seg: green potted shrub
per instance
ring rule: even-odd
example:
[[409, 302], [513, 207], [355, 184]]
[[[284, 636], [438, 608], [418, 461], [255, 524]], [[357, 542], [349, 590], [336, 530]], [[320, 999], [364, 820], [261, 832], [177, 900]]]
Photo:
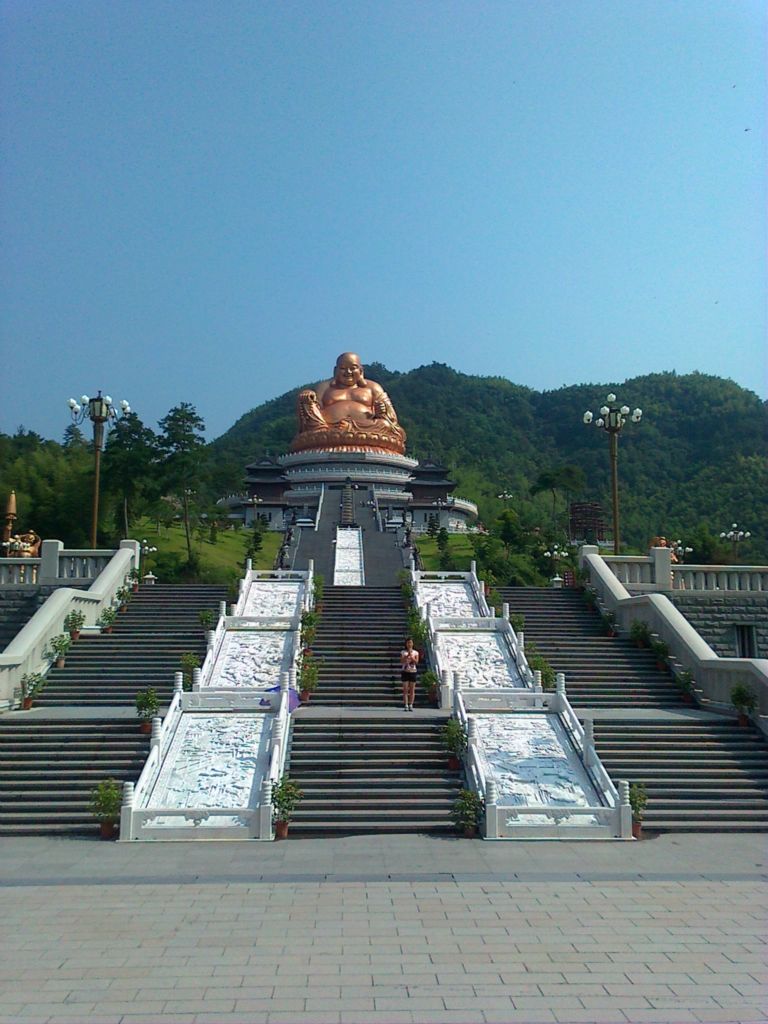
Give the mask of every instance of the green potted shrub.
[[322, 611], [324, 591], [324, 577], [320, 574], [313, 574], [313, 592], [314, 606], [315, 610], [318, 614]]
[[524, 631], [525, 621], [525, 615], [518, 613], [512, 613], [509, 617], [509, 621], [512, 628], [516, 635]]
[[45, 683], [45, 677], [40, 673], [25, 673], [22, 677], [20, 682], [21, 694], [21, 705], [23, 710], [29, 710], [33, 705], [34, 700], [37, 695], [42, 689]]
[[308, 703], [313, 692], [317, 689], [319, 676], [319, 659], [313, 658], [310, 653], [305, 652], [301, 660], [299, 675], [299, 680], [300, 698], [303, 703]]
[[632, 783], [629, 788], [629, 799], [632, 815], [632, 829], [634, 838], [640, 839], [642, 835], [642, 823], [647, 803], [647, 793], [645, 783]]
[[48, 646], [43, 655], [48, 658], [53, 662], [57, 668], [63, 668], [65, 664], [66, 656], [71, 646], [72, 642], [68, 634], [64, 633], [52, 637], [49, 641]]
[[89, 806], [91, 812], [100, 824], [101, 839], [114, 839], [116, 831], [116, 826], [119, 821], [122, 803], [122, 788], [119, 782], [113, 778], [102, 781], [92, 792]]
[[451, 812], [454, 823], [466, 838], [472, 838], [476, 836], [481, 824], [485, 809], [484, 802], [480, 796], [471, 790], [462, 788], [454, 804]]
[[422, 683], [426, 690], [428, 699], [433, 703], [437, 705], [439, 698], [439, 679], [435, 671], [429, 669], [422, 675]]
[[455, 718], [450, 718], [445, 724], [441, 734], [444, 747], [449, 756], [449, 769], [455, 771], [460, 769], [460, 760], [467, 747], [467, 735], [461, 722]]
[[533, 672], [537, 671], [541, 671], [542, 688], [545, 690], [554, 690], [556, 681], [556, 674], [555, 670], [548, 660], [540, 653], [534, 643], [529, 643], [526, 648], [525, 654], [529, 667]]
[[310, 649], [315, 641], [318, 618], [316, 611], [304, 611], [301, 616], [300, 625], [300, 641], [302, 649]]
[[603, 628], [605, 632], [609, 637], [613, 637], [616, 635], [615, 622], [615, 613], [608, 611], [602, 613]]
[[688, 669], [677, 673], [675, 677], [675, 681], [685, 703], [693, 703], [693, 692], [694, 682], [693, 675]]
[[135, 699], [137, 713], [141, 721], [141, 731], [145, 733], [150, 733], [151, 729], [152, 719], [158, 714], [159, 708], [159, 703], [156, 691], [153, 687], [137, 691]]
[[198, 617], [200, 624], [205, 632], [207, 632], [214, 628], [214, 625], [216, 621], [216, 616], [213, 610], [206, 608], [200, 610], [198, 613]]
[[757, 698], [755, 693], [751, 688], [744, 684], [738, 684], [731, 689], [730, 696], [732, 706], [737, 710], [739, 724], [746, 727], [749, 723], [749, 715], [757, 708]]
[[588, 587], [583, 590], [583, 599], [588, 608], [593, 609], [597, 609], [597, 596], [595, 591]]
[[643, 648], [649, 645], [651, 636], [651, 632], [647, 623], [641, 620], [632, 620], [630, 627], [630, 638], [638, 648]]
[[498, 591], [495, 587], [491, 587], [488, 592], [487, 599], [487, 604], [495, 610], [497, 614], [501, 614], [503, 601]]
[[83, 626], [85, 622], [85, 614], [79, 610], [73, 610], [64, 618], [63, 625], [64, 629], [69, 632], [70, 638], [74, 643], [79, 637]]
[[428, 633], [428, 627], [420, 615], [416, 608], [411, 608], [407, 614], [407, 635], [413, 639], [414, 647], [419, 651], [422, 661], [425, 656]]
[[105, 606], [95, 623], [100, 626], [103, 632], [108, 634], [112, 632], [113, 625], [117, 617], [117, 613], [113, 608]]
[[130, 583], [133, 593], [138, 593], [140, 581], [141, 578], [139, 570], [136, 568], [132, 568], [128, 574], [127, 579]]
[[651, 648], [656, 659], [657, 668], [661, 671], [666, 671], [668, 667], [669, 649], [668, 645], [663, 639], [657, 638], [651, 640]]
[[201, 666], [201, 660], [199, 655], [193, 652], [183, 652], [179, 659], [183, 676], [183, 690], [188, 691], [192, 690], [193, 670]]
[[132, 590], [127, 586], [123, 586], [116, 591], [115, 597], [121, 612], [125, 613], [132, 595]]
[[283, 839], [287, 838], [289, 824], [296, 808], [302, 798], [303, 794], [297, 783], [291, 780], [286, 774], [272, 789], [272, 803], [275, 822], [276, 839]]

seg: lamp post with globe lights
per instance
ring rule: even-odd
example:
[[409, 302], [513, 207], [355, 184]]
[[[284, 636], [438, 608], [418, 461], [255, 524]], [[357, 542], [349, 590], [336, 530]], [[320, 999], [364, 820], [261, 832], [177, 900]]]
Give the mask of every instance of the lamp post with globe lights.
[[94, 451], [95, 460], [92, 511], [91, 548], [95, 549], [97, 545], [97, 537], [100, 479], [100, 460], [106, 436], [110, 426], [131, 412], [130, 404], [123, 399], [116, 408], [110, 396], [102, 396], [100, 389], [95, 397], [82, 396], [79, 403], [73, 398], [68, 399], [68, 403], [73, 423], [78, 426], [88, 418], [93, 425]]
[[724, 531], [720, 533], [720, 539], [730, 541], [732, 548], [732, 555], [735, 561], [738, 554], [738, 547], [741, 542], [747, 540], [751, 537], [751, 532], [739, 529], [737, 523], [732, 523], [728, 532]]
[[639, 423], [642, 418], [642, 409], [636, 408], [631, 413], [628, 406], [617, 406], [616, 394], [608, 394], [607, 399], [607, 404], [600, 408], [599, 415], [596, 419], [591, 411], [586, 411], [583, 416], [583, 422], [588, 425], [594, 422], [596, 426], [606, 431], [609, 435], [610, 445], [611, 474], [613, 517], [614, 555], [620, 554], [620, 530], [618, 484], [618, 437], [621, 430], [626, 423], [628, 418], [634, 423]]
[[680, 538], [671, 543], [671, 547], [674, 557], [678, 563], [684, 563], [687, 557], [693, 552], [693, 547], [685, 546]]

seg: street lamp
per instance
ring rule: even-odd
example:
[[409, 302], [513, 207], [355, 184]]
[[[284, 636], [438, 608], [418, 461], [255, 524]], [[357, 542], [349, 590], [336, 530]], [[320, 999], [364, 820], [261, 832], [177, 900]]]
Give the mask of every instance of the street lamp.
[[514, 497], [514, 494], [505, 490], [504, 490], [496, 496], [505, 503], [505, 507], [510, 500]]
[[747, 540], [752, 536], [750, 531], [739, 530], [737, 523], [732, 523], [729, 531], [720, 533], [720, 539], [731, 541], [734, 560], [737, 556], [738, 546], [742, 541]]
[[93, 428], [95, 463], [92, 515], [91, 548], [95, 549], [97, 544], [98, 509], [99, 505], [100, 461], [106, 435], [111, 425], [131, 412], [130, 404], [124, 400], [119, 403], [119, 408], [115, 408], [112, 398], [108, 396], [102, 396], [100, 389], [95, 397], [82, 396], [79, 403], [74, 398], [70, 398], [68, 403], [73, 423], [79, 426], [87, 418], [92, 422]]
[[594, 421], [596, 426], [603, 429], [609, 434], [610, 442], [611, 475], [612, 491], [614, 547], [614, 555], [620, 554], [620, 532], [618, 485], [618, 435], [629, 417], [633, 423], [639, 423], [642, 417], [642, 410], [637, 408], [630, 413], [629, 407], [625, 405], [620, 407], [615, 404], [617, 400], [615, 394], [608, 394], [607, 399], [607, 404], [600, 408], [599, 417], [595, 420], [592, 411], [585, 412], [583, 416], [583, 423], [589, 425]]
[[683, 563], [687, 557], [689, 555], [693, 552], [693, 548], [688, 546], [684, 546], [682, 539], [678, 539], [672, 543], [671, 548], [675, 558], [678, 563]]

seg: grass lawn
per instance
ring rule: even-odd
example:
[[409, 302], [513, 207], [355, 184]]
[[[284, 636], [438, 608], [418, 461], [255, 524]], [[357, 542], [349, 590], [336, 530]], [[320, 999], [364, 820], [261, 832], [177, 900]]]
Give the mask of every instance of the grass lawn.
[[[469, 572], [470, 562], [474, 557], [474, 551], [469, 534], [449, 534], [448, 541], [448, 549], [451, 559], [451, 571]], [[414, 535], [414, 540], [419, 549], [425, 571], [440, 571], [440, 553], [435, 539], [425, 534]]]
[[[200, 558], [202, 571], [206, 579], [212, 582], [229, 583], [235, 573], [242, 575], [242, 569], [251, 531], [244, 529], [218, 531], [216, 544], [212, 544], [206, 534], [205, 539], [198, 539], [197, 531], [192, 530], [192, 549]], [[174, 524], [167, 528], [161, 526], [158, 533], [156, 521], [141, 519], [133, 526], [132, 533], [138, 539], [146, 538], [150, 544], [158, 548], [157, 554], [148, 556], [149, 567], [156, 571], [155, 567], [164, 555], [174, 555], [186, 563], [187, 555], [186, 540], [183, 524]], [[284, 535], [280, 532], [267, 531], [263, 534], [263, 547], [254, 560], [254, 568], [271, 569]], [[160, 572], [159, 582], [163, 582]]]

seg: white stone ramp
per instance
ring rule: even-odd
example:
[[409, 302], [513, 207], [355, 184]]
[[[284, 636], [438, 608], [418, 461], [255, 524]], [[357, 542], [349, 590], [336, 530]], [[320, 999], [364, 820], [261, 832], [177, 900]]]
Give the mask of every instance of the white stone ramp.
[[244, 616], [273, 617], [288, 617], [299, 615], [302, 609], [302, 601], [305, 584], [299, 580], [256, 580], [249, 583], [243, 609], [239, 614]]
[[[182, 715], [156, 780], [139, 805], [138, 810], [159, 809], [157, 816], [148, 818], [143, 825], [145, 831], [158, 830], [158, 838], [173, 838], [171, 833], [180, 830], [190, 833], [204, 829], [212, 839], [212, 832], [225, 832], [227, 838], [237, 838], [232, 832], [240, 831], [246, 839], [252, 830], [251, 816], [256, 812], [262, 780], [268, 767], [269, 739], [274, 716], [260, 713], [245, 714], [187, 712]], [[205, 812], [212, 808], [233, 810], [232, 814], [206, 816]], [[171, 815], [161, 813], [171, 809], [184, 813]]]
[[[485, 776], [496, 783], [499, 808], [532, 807], [562, 808], [565, 813], [556, 817], [559, 826], [597, 825], [598, 821], [592, 816], [566, 814], [569, 809], [600, 807], [602, 802], [559, 716], [553, 713], [477, 713], [473, 715], [478, 737], [478, 756]], [[521, 823], [527, 825], [550, 825], [553, 817], [527, 813]]]
[[432, 614], [441, 617], [474, 618], [483, 614], [471, 585], [463, 581], [454, 582], [448, 581], [432, 582], [420, 580], [417, 591], [419, 605], [423, 607], [429, 604]]
[[440, 631], [437, 642], [441, 667], [448, 667], [450, 671], [460, 673], [463, 688], [482, 689], [525, 688], [526, 684], [515, 661], [504, 634], [493, 631], [464, 631], [458, 632]]
[[359, 528], [337, 528], [336, 533], [334, 571], [334, 586], [365, 586], [365, 581], [362, 534]]
[[225, 633], [215, 662], [209, 675], [204, 676], [202, 689], [269, 689], [280, 684], [281, 673], [290, 671], [294, 663], [295, 631], [283, 630], [229, 630]]

